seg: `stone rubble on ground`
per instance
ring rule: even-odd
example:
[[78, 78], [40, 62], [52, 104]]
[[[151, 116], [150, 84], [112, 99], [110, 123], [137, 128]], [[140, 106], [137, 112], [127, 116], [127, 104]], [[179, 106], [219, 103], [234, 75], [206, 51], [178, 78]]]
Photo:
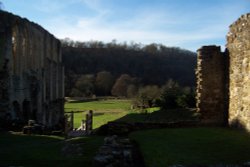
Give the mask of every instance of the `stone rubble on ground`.
[[107, 137], [104, 140], [104, 145], [100, 147], [100, 148], [93, 160], [93, 166], [96, 167], [144, 167], [144, 163], [139, 154], [134, 144], [130, 139], [126, 138], [119, 138], [118, 136], [114, 135], [113, 136]]

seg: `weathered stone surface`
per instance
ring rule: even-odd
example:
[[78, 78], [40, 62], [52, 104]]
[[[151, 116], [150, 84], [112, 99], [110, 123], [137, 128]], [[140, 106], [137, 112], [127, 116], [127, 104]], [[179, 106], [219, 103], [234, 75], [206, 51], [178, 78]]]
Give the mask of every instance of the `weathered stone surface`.
[[227, 86], [227, 71], [225, 67], [227, 66], [227, 59], [228, 59], [227, 55], [221, 52], [220, 47], [214, 46], [204, 46], [198, 50], [197, 65], [196, 73], [197, 79], [197, 111], [201, 113], [201, 120], [203, 124], [216, 124], [221, 125], [226, 123], [227, 118], [227, 98], [226, 94]]
[[229, 87], [230, 91], [229, 92], [230, 96], [229, 101], [229, 125], [236, 126], [248, 129], [250, 132], [250, 13], [242, 16], [234, 23], [230, 26], [230, 30], [227, 36], [227, 47], [229, 51], [230, 59], [230, 67], [229, 72], [230, 78]]
[[106, 137], [104, 140], [104, 145], [100, 147], [98, 152], [94, 158], [93, 159], [93, 166], [96, 167], [145, 167], [144, 162], [141, 154], [137, 145], [129, 139], [127, 138], [119, 138], [118, 136], [114, 135], [112, 136]]
[[0, 11], [0, 61], [0, 119], [3, 120], [19, 121], [27, 123], [27, 120], [32, 119], [36, 120], [36, 122], [51, 126], [58, 124], [63, 115], [64, 81], [62, 61], [61, 56], [60, 41], [40, 26], [27, 20], [6, 12]]
[[[250, 132], [250, 13], [243, 15], [235, 22], [231, 25], [227, 38], [226, 53], [221, 53], [218, 47], [212, 46], [205, 46], [198, 50], [198, 61], [196, 74], [197, 78], [197, 111], [201, 113], [204, 122], [218, 123], [223, 121], [223, 111], [224, 113], [224, 118], [227, 118], [229, 125], [246, 129]], [[229, 56], [229, 60], [227, 60], [227, 55]], [[228, 114], [224, 111], [228, 110]]]

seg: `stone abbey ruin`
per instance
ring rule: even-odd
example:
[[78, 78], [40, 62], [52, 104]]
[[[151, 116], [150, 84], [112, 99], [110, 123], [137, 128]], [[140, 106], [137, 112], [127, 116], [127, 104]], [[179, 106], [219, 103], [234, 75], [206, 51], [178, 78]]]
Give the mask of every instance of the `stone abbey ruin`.
[[197, 67], [196, 73], [197, 79], [197, 111], [201, 113], [201, 119], [202, 123], [207, 124], [228, 125], [246, 129], [250, 132], [250, 13], [243, 15], [235, 22], [231, 26], [228, 34], [227, 35], [227, 43], [225, 52], [221, 52], [220, 47], [214, 46], [203, 46], [198, 50]]
[[[26, 122], [31, 119], [50, 127], [57, 125], [63, 120], [64, 114], [64, 68], [62, 64], [61, 49], [60, 41], [40, 26], [34, 23], [15, 15], [0, 10], [0, 111], [0, 126], [7, 122]], [[227, 36], [226, 52], [221, 52], [220, 47], [214, 45], [201, 47], [198, 51], [196, 75], [197, 77], [197, 112], [201, 112], [201, 123], [205, 124], [220, 125], [229, 125], [244, 128], [250, 131], [250, 14], [245, 14], [230, 26], [230, 30]]]
[[64, 68], [62, 64], [61, 49], [60, 41], [40, 26], [27, 20], [6, 12], [0, 10], [0, 91], [0, 117], [1, 123], [6, 122], [20, 122], [27, 123], [27, 121], [31, 119], [50, 127], [57, 125], [62, 119], [64, 115]]

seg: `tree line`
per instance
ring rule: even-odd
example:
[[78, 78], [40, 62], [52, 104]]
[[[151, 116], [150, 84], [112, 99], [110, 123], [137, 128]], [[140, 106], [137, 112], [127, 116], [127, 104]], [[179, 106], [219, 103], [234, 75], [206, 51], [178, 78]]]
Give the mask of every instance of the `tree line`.
[[90, 97], [94, 95], [99, 96], [110, 96], [137, 97], [144, 92], [153, 92], [157, 95], [168, 82], [173, 81], [183, 88], [187, 87], [191, 88], [194, 87], [195, 76], [196, 54], [193, 52], [176, 47], [168, 47], [161, 44], [157, 44], [153, 43], [148, 45], [144, 45], [136, 43], [117, 43], [114, 39], [111, 43], [106, 43], [99, 41], [92, 41], [84, 42], [74, 41], [67, 38], [62, 40], [62, 56], [65, 69], [65, 92], [66, 96], [81, 96]]

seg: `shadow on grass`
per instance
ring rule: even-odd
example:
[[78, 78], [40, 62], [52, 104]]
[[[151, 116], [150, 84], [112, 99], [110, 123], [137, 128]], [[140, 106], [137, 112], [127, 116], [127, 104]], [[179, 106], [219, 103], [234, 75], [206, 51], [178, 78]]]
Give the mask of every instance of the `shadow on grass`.
[[170, 109], [172, 110], [167, 110], [165, 111], [161, 110], [155, 111], [151, 113], [131, 113], [124, 116], [114, 121], [121, 122], [126, 122], [130, 123], [139, 122], [146, 122], [159, 123], [163, 123], [179, 121], [183, 121], [188, 120], [188, 121], [193, 120], [197, 120], [198, 118], [199, 117], [195, 114], [195, 110], [193, 109]]
[[[75, 103], [90, 102], [96, 101], [109, 100], [114, 100], [118, 98], [108, 97], [104, 96], [104, 97], [89, 98], [81, 98], [77, 97], [79, 98], [75, 97], [77, 98], [71, 97], [72, 98], [67, 98], [67, 102], [70, 103]], [[111, 102], [110, 104], [112, 104]]]
[[249, 162], [250, 146], [250, 138], [249, 134], [241, 131], [224, 128], [200, 127], [195, 128], [189, 128], [167, 129], [158, 129], [143, 131], [138, 131], [131, 134], [130, 133], [130, 137], [138, 142], [143, 153], [147, 165], [150, 166], [164, 167], [169, 166], [176, 164], [191, 166], [218, 166], [222, 167], [231, 166], [237, 167], [236, 166], [242, 167], [246, 165], [238, 165], [242, 163]]
[[77, 103], [88, 102], [99, 101], [99, 99], [86, 99], [82, 100], [76, 100], [68, 101], [68, 103]]
[[67, 167], [76, 166], [74, 167], [81, 166], [83, 164], [87, 166], [91, 166], [92, 162], [92, 158], [95, 154], [95, 153], [101, 145], [103, 141], [103, 137], [95, 136], [83, 137], [67, 140], [72, 144], [76, 144], [80, 146], [84, 151], [81, 155], [65, 156], [61, 153], [62, 148], [65, 143], [63, 137], [52, 136], [30, 135], [26, 135], [6, 133], [0, 133], [0, 166], [23, 166], [32, 167], [36, 166], [40, 167], [49, 166], [60, 166]]

